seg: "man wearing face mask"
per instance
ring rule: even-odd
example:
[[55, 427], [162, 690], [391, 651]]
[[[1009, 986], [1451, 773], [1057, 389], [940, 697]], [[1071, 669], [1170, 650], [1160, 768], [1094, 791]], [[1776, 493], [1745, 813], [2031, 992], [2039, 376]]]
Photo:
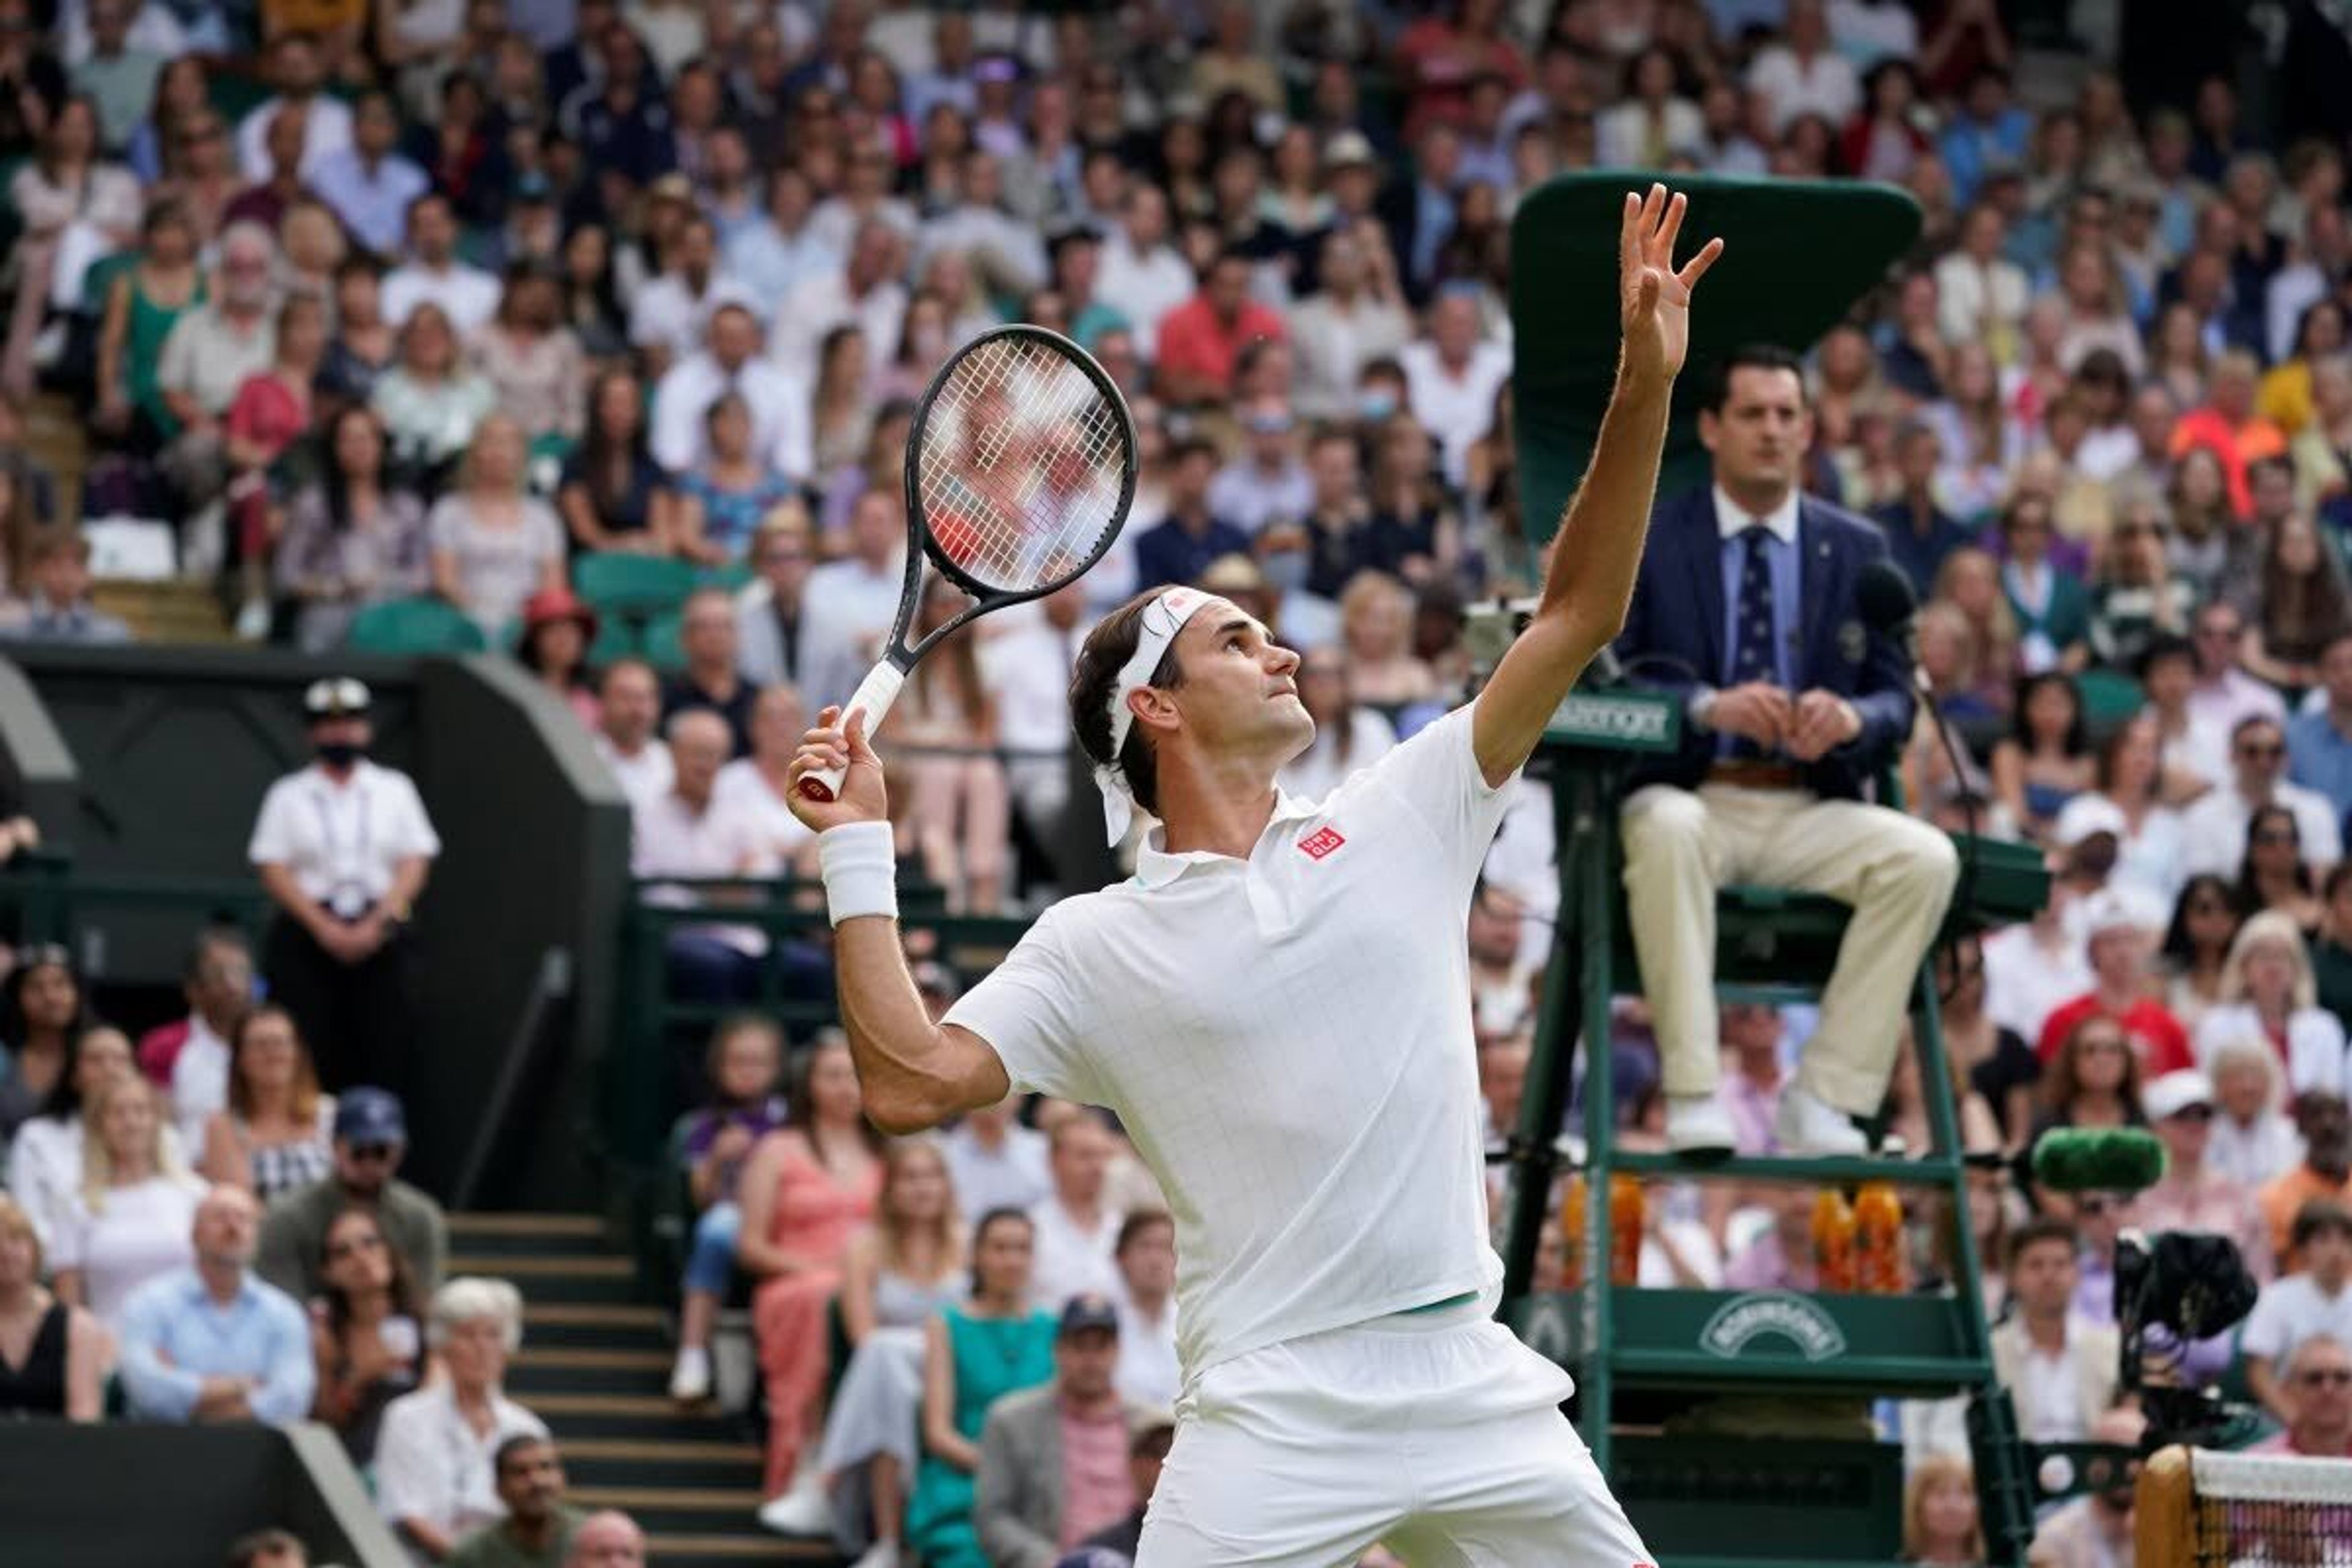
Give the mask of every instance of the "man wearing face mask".
[[362, 682], [344, 677], [313, 682], [304, 696], [314, 763], [276, 782], [264, 798], [248, 854], [279, 912], [263, 950], [263, 966], [273, 995], [293, 1014], [317, 1060], [322, 1085], [334, 1090], [356, 1081], [397, 1086], [403, 1082], [400, 1052], [413, 1035], [408, 923], [440, 844], [414, 784], [404, 773], [368, 762], [370, 693]]

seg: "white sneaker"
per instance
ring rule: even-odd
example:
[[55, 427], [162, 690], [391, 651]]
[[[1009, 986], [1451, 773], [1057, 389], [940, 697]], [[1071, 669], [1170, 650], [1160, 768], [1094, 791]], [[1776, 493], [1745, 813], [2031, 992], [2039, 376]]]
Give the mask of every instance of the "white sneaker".
[[709, 1396], [712, 1384], [712, 1364], [709, 1349], [694, 1345], [679, 1349], [668, 1389], [669, 1396], [674, 1400], [685, 1403], [699, 1402]]
[[833, 1524], [830, 1498], [813, 1465], [795, 1477], [789, 1489], [762, 1505], [757, 1513], [761, 1527], [782, 1535], [826, 1538], [832, 1533]]
[[852, 1568], [899, 1568], [899, 1552], [898, 1542], [881, 1541], [876, 1542], [857, 1559]]
[[1780, 1152], [1790, 1155], [1862, 1156], [1869, 1153], [1868, 1141], [1848, 1115], [1830, 1106], [1793, 1081], [1783, 1088], [1775, 1119], [1774, 1129]]
[[1713, 1095], [1700, 1096], [1671, 1096], [1667, 1098], [1665, 1132], [1668, 1147], [1675, 1152], [1690, 1155], [1728, 1155], [1736, 1147], [1735, 1131], [1727, 1111]]

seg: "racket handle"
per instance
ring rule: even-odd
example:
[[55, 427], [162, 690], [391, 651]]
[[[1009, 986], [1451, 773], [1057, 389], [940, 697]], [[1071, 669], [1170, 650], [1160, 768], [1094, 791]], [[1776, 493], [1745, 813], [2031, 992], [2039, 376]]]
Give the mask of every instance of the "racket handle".
[[[906, 674], [886, 659], [875, 665], [842, 710], [841, 719], [845, 727], [849, 713], [862, 711], [865, 716], [864, 732], [869, 742], [898, 697]], [[798, 785], [800, 795], [812, 801], [826, 804], [837, 798], [846, 769], [822, 769], [803, 775]]]

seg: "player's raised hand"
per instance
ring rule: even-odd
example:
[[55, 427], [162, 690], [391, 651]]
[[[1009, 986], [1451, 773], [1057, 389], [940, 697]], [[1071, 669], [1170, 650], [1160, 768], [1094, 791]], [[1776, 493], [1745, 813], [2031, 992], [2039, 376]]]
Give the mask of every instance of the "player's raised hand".
[[[814, 832], [853, 822], [888, 820], [882, 764], [865, 736], [866, 714], [862, 709], [853, 710], [844, 724], [839, 706], [826, 706], [818, 716], [817, 725], [807, 731], [788, 769], [787, 804], [794, 816]], [[835, 799], [821, 802], [809, 800], [798, 787], [804, 773], [838, 768], [846, 770]]]
[[1680, 371], [1688, 350], [1688, 309], [1695, 286], [1724, 250], [1722, 238], [1712, 238], [1677, 271], [1673, 263], [1674, 251], [1686, 207], [1686, 196], [1654, 183], [1645, 195], [1629, 191], [1625, 195], [1621, 229], [1621, 317], [1625, 370], [1646, 377], [1671, 378]]

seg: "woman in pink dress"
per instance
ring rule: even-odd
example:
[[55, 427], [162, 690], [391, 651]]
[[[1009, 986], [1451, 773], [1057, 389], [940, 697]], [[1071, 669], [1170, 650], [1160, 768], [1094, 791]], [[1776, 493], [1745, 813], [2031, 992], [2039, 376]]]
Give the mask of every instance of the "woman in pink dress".
[[827, 1366], [827, 1308], [841, 1283], [850, 1238], [872, 1220], [882, 1180], [881, 1136], [864, 1117], [857, 1079], [845, 1037], [830, 1031], [793, 1064], [785, 1126], [761, 1140], [740, 1179], [741, 1224], [738, 1260], [761, 1280], [754, 1300], [754, 1320], [770, 1420], [764, 1493], [772, 1499], [787, 1489], [803, 1449], [819, 1430], [821, 1397]]

